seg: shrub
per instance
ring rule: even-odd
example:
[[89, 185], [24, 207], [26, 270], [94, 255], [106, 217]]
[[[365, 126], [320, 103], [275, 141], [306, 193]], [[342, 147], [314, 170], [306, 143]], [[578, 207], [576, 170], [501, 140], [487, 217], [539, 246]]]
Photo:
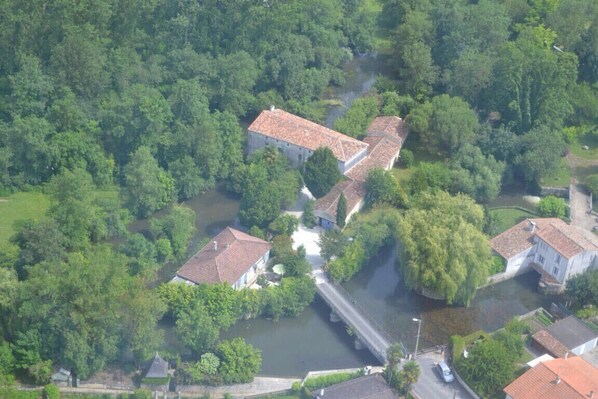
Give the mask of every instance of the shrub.
[[564, 218], [566, 215], [566, 207], [565, 202], [562, 198], [558, 198], [554, 196], [550, 195], [540, 200], [538, 207], [540, 214], [545, 217], [551, 217]]
[[588, 189], [592, 194], [593, 196], [597, 196], [598, 194], [598, 174], [591, 174], [593, 175], [589, 175], [586, 179], [586, 185]]
[[44, 399], [60, 399], [60, 393], [59, 389], [56, 385], [52, 384], [49, 384], [44, 387], [43, 396]]
[[302, 221], [305, 226], [309, 228], [313, 228], [315, 225], [314, 205], [314, 201], [310, 199], [305, 203], [304, 207], [304, 211], [302, 217]]
[[414, 156], [412, 152], [411, 151], [407, 149], [402, 149], [400, 155], [400, 164], [406, 168], [410, 168], [413, 164], [414, 160]]
[[312, 391], [323, 388], [350, 380], [358, 377], [363, 374], [359, 370], [358, 372], [350, 373], [347, 372], [327, 375], [305, 379], [304, 386], [308, 389]]

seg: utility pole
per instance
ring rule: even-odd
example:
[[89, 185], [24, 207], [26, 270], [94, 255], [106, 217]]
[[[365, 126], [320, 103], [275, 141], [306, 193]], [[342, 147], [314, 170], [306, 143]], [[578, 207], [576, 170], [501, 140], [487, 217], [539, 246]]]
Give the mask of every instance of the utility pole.
[[422, 322], [421, 318], [413, 318], [412, 320], [416, 322], [418, 322], [418, 329], [417, 333], [415, 351], [414, 356], [414, 360], [416, 359], [417, 355], [419, 341], [421, 329], [421, 322]]

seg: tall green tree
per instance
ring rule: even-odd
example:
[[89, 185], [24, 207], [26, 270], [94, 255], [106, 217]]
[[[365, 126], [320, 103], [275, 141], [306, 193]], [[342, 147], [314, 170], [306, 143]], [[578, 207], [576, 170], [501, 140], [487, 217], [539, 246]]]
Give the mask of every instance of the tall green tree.
[[347, 202], [346, 198], [342, 192], [338, 200], [336, 212], [336, 220], [337, 224], [341, 229], [345, 226], [347, 214]]
[[334, 185], [339, 181], [342, 176], [338, 168], [337, 160], [331, 150], [325, 147], [320, 147], [309, 157], [304, 166], [304, 178], [306, 186], [315, 197], [319, 198], [327, 194]]
[[420, 199], [417, 205], [405, 212], [399, 221], [398, 236], [402, 244], [401, 253], [404, 260], [402, 270], [406, 285], [411, 288], [445, 298], [448, 303], [458, 303], [468, 305], [474, 296], [477, 288], [486, 282], [491, 261], [491, 253], [488, 239], [481, 231], [483, 224], [483, 209], [470, 198], [464, 195], [451, 196], [443, 191], [432, 194], [426, 193]]
[[169, 204], [173, 200], [174, 194], [174, 182], [167, 172], [158, 165], [158, 163], [152, 155], [148, 147], [140, 147], [132, 156], [131, 160], [124, 168], [125, 187], [124, 192], [125, 201], [130, 210], [135, 214], [139, 216], [147, 216]]
[[219, 330], [201, 301], [194, 301], [189, 307], [184, 309], [178, 314], [178, 318], [176, 322], [176, 330], [177, 334], [180, 338], [182, 343], [198, 355], [212, 349], [218, 340]]
[[261, 365], [261, 352], [245, 342], [242, 338], [236, 338], [230, 341], [223, 341], [218, 345], [216, 353], [220, 359], [219, 373], [222, 375], [224, 382], [229, 384], [234, 383], [245, 383], [253, 381], [254, 376], [259, 372]]

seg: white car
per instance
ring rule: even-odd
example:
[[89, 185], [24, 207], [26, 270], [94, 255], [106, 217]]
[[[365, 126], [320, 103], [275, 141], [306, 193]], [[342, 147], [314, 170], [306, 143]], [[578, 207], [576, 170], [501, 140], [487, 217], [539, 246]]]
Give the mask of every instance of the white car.
[[437, 364], [435, 368], [444, 382], [449, 383], [454, 381], [454, 376], [449, 366], [443, 361], [442, 361]]

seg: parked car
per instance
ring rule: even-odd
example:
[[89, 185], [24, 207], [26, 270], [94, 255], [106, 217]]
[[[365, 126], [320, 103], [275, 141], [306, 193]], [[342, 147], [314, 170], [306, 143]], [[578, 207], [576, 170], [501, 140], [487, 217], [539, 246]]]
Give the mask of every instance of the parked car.
[[449, 383], [454, 381], [454, 376], [449, 366], [443, 361], [442, 361], [438, 363], [437, 364], [435, 368], [444, 382]]

